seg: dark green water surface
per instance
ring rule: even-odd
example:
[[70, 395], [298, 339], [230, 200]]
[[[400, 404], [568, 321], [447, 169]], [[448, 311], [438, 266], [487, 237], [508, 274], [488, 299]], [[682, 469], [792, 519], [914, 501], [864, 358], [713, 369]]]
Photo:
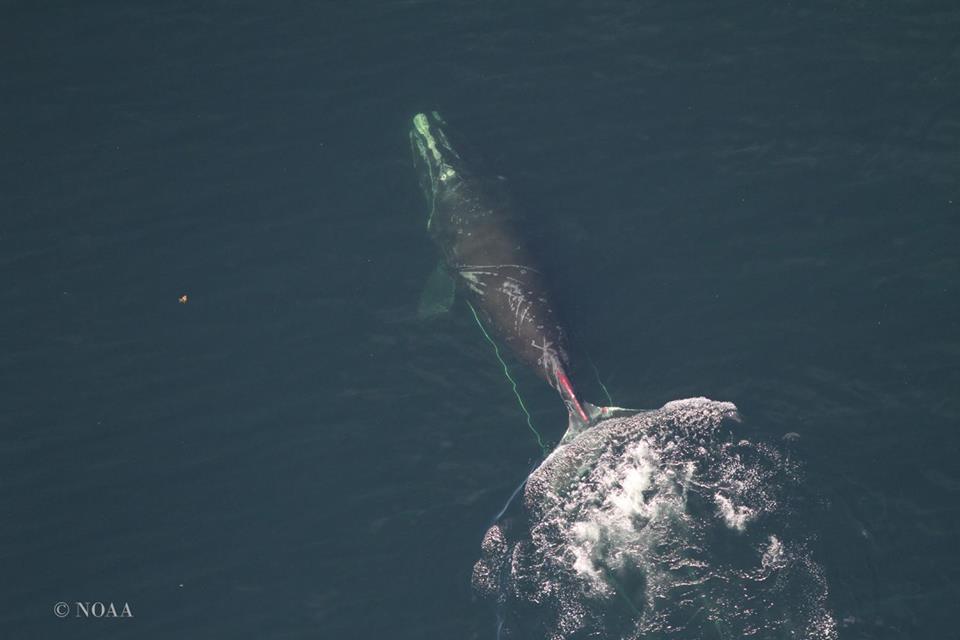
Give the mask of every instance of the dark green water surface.
[[[960, 566], [960, 264], [960, 12], [949, 2], [467, 1], [388, 2], [7, 2], [3, 11], [0, 77], [0, 638], [494, 638], [494, 615], [472, 598], [469, 581], [483, 531], [540, 454], [497, 362], [462, 305], [448, 318], [423, 323], [415, 314], [420, 289], [436, 262], [405, 136], [413, 112], [438, 108], [507, 176], [526, 213], [521, 225], [541, 256], [569, 324], [619, 405], [650, 407], [695, 394], [737, 403], [745, 419], [739, 433], [759, 442], [797, 433], [809, 492], [817, 496], [815, 555], [825, 571], [841, 639], [959, 638]], [[566, 425], [560, 402], [531, 375], [516, 370], [519, 386], [543, 435], [556, 442]], [[129, 602], [134, 619], [57, 618], [52, 608], [59, 601]]]

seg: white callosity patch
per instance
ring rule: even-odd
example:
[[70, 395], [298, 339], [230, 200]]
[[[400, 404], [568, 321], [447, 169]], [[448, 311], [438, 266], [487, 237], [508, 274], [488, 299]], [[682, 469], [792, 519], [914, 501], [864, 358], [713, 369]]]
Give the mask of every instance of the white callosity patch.
[[[411, 143], [415, 153], [419, 156], [423, 165], [423, 170], [427, 173], [425, 188], [430, 207], [427, 219], [427, 229], [431, 228], [436, 207], [437, 192], [439, 183], [449, 183], [453, 178], [457, 177], [457, 173], [450, 163], [453, 158], [459, 159], [459, 155], [452, 147], [441, 129], [432, 127], [429, 118], [424, 114], [417, 114], [413, 120], [413, 128], [410, 133]], [[442, 122], [438, 114], [434, 113], [434, 117]]]
[[518, 637], [550, 637], [643, 638], [757, 637], [836, 638], [835, 624], [826, 604], [827, 583], [793, 517], [789, 489], [799, 483], [799, 470], [775, 449], [744, 440], [733, 441], [721, 424], [737, 415], [734, 405], [699, 398], [670, 403], [658, 411], [604, 421], [555, 450], [528, 479], [524, 499], [524, 516], [499, 522], [475, 569], [474, 582], [479, 591], [497, 602], [505, 629]]
[[[414, 118], [414, 129], [419, 134], [418, 141], [422, 141], [418, 147], [425, 160], [429, 165], [438, 167], [437, 178], [441, 181], [446, 181], [456, 175], [455, 171], [449, 165], [439, 147], [443, 146], [446, 153], [458, 157], [441, 130], [436, 128], [436, 137], [430, 126], [428, 118], [423, 114], [417, 114]], [[432, 157], [427, 157], [427, 150]]]

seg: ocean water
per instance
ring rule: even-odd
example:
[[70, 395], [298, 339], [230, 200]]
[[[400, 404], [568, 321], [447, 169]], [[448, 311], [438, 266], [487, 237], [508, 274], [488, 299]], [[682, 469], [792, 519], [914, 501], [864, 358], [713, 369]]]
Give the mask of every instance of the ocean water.
[[[539, 255], [576, 342], [580, 370], [604, 383], [618, 405], [651, 408], [694, 395], [735, 403], [744, 421], [731, 427], [738, 438], [790, 449], [803, 470], [795, 487], [810, 551], [828, 586], [825, 602], [841, 639], [956, 638], [960, 572], [960, 399], [960, 277], [956, 248], [960, 239], [960, 11], [948, 2], [683, 2], [449, 0], [445, 2], [6, 2], [0, 63], [0, 258], [3, 299], [0, 314], [0, 636], [6, 638], [496, 638], [496, 612], [470, 587], [483, 536], [514, 490], [543, 457], [497, 360], [463, 306], [427, 323], [417, 317], [417, 298], [438, 257], [424, 230], [426, 209], [412, 169], [407, 129], [416, 111], [438, 108], [508, 180], [525, 213], [520, 226]], [[555, 443], [566, 426], [561, 404], [538, 380], [508, 361], [537, 431]], [[77, 602], [129, 604], [133, 618], [77, 616]], [[596, 380], [587, 399], [602, 399]]]

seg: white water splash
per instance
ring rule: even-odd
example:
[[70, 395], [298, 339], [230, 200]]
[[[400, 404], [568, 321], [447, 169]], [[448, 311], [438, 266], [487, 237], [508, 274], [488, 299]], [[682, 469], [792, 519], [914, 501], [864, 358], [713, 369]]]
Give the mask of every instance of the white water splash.
[[734, 405], [700, 398], [673, 402], [658, 411], [605, 421], [555, 450], [527, 480], [523, 517], [506, 519], [491, 528], [484, 541], [483, 556], [474, 569], [474, 583], [480, 593], [499, 603], [502, 637], [595, 638], [640, 638], [653, 634], [666, 638], [789, 637], [835, 639], [836, 626], [826, 606], [827, 585], [805, 539], [795, 536], [783, 495], [799, 480], [797, 470], [775, 449], [729, 438], [720, 425], [737, 414]]

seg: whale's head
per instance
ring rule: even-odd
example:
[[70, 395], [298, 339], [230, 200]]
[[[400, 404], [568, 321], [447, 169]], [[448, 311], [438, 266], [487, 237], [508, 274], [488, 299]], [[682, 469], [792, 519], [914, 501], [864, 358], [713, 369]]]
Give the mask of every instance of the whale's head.
[[431, 213], [428, 219], [428, 229], [432, 218], [433, 207], [440, 191], [452, 187], [462, 179], [464, 173], [460, 156], [450, 143], [445, 122], [437, 112], [419, 113], [413, 117], [410, 137], [414, 163], [423, 190], [427, 200], [431, 205]]

